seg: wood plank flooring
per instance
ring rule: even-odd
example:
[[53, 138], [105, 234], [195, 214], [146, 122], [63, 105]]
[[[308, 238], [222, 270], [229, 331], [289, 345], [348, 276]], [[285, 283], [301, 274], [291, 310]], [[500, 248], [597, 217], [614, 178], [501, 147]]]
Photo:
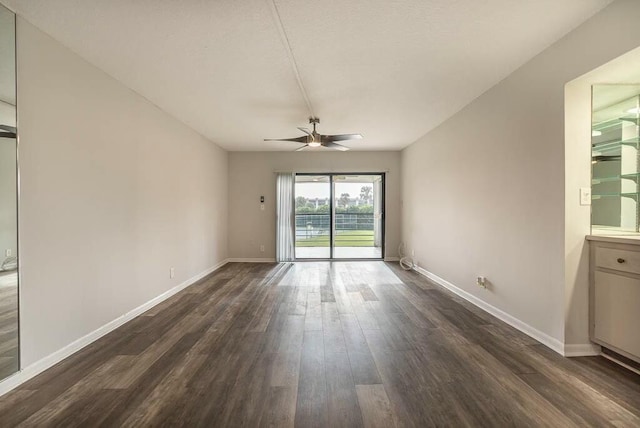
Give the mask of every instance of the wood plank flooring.
[[0, 398], [0, 426], [129, 427], [137, 426], [410, 427], [441, 426], [463, 427], [538, 426], [576, 427], [595, 426], [640, 427], [640, 377], [600, 357], [565, 359], [540, 344], [415, 273], [402, 271], [397, 264], [378, 262], [321, 262], [289, 264], [253, 264], [231, 263]]

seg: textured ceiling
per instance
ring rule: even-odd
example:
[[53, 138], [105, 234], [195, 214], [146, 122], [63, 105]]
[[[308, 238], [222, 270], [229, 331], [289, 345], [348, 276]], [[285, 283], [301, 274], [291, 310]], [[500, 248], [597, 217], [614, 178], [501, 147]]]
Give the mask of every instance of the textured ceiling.
[[[356, 150], [400, 150], [430, 130], [610, 2], [606, 0], [322, 0], [274, 0], [315, 115], [321, 117], [321, 133], [362, 133], [365, 140], [344, 143]], [[297, 143], [263, 142], [263, 138], [301, 136], [296, 126], [305, 126], [310, 112], [299, 88], [269, 0], [109, 0], [0, 0], [57, 40], [227, 150], [294, 150]]]

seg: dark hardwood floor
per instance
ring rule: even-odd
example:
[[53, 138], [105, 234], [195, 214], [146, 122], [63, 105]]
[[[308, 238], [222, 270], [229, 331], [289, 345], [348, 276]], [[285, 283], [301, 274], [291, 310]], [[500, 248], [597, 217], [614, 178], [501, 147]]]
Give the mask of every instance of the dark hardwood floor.
[[402, 271], [396, 264], [377, 262], [322, 262], [290, 264], [233, 264], [228, 265], [0, 398], [0, 427], [18, 426], [273, 426], [326, 427], [458, 426], [559, 426], [640, 426], [640, 378], [600, 357], [567, 359], [414, 273]]

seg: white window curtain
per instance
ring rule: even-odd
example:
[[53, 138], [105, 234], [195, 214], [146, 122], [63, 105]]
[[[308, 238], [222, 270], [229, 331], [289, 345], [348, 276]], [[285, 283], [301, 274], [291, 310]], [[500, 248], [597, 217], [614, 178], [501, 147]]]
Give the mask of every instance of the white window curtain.
[[295, 224], [294, 217], [294, 195], [295, 173], [277, 173], [277, 226], [276, 249], [276, 262], [289, 262], [295, 260], [294, 245]]

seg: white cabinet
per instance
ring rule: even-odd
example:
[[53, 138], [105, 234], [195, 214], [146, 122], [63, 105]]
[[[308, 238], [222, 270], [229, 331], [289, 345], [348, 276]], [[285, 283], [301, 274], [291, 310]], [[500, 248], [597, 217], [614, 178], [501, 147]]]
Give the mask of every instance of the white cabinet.
[[591, 340], [620, 354], [635, 361], [640, 362], [640, 240], [622, 239], [617, 242], [599, 241], [591, 240], [590, 249], [591, 254], [590, 273], [590, 330]]

